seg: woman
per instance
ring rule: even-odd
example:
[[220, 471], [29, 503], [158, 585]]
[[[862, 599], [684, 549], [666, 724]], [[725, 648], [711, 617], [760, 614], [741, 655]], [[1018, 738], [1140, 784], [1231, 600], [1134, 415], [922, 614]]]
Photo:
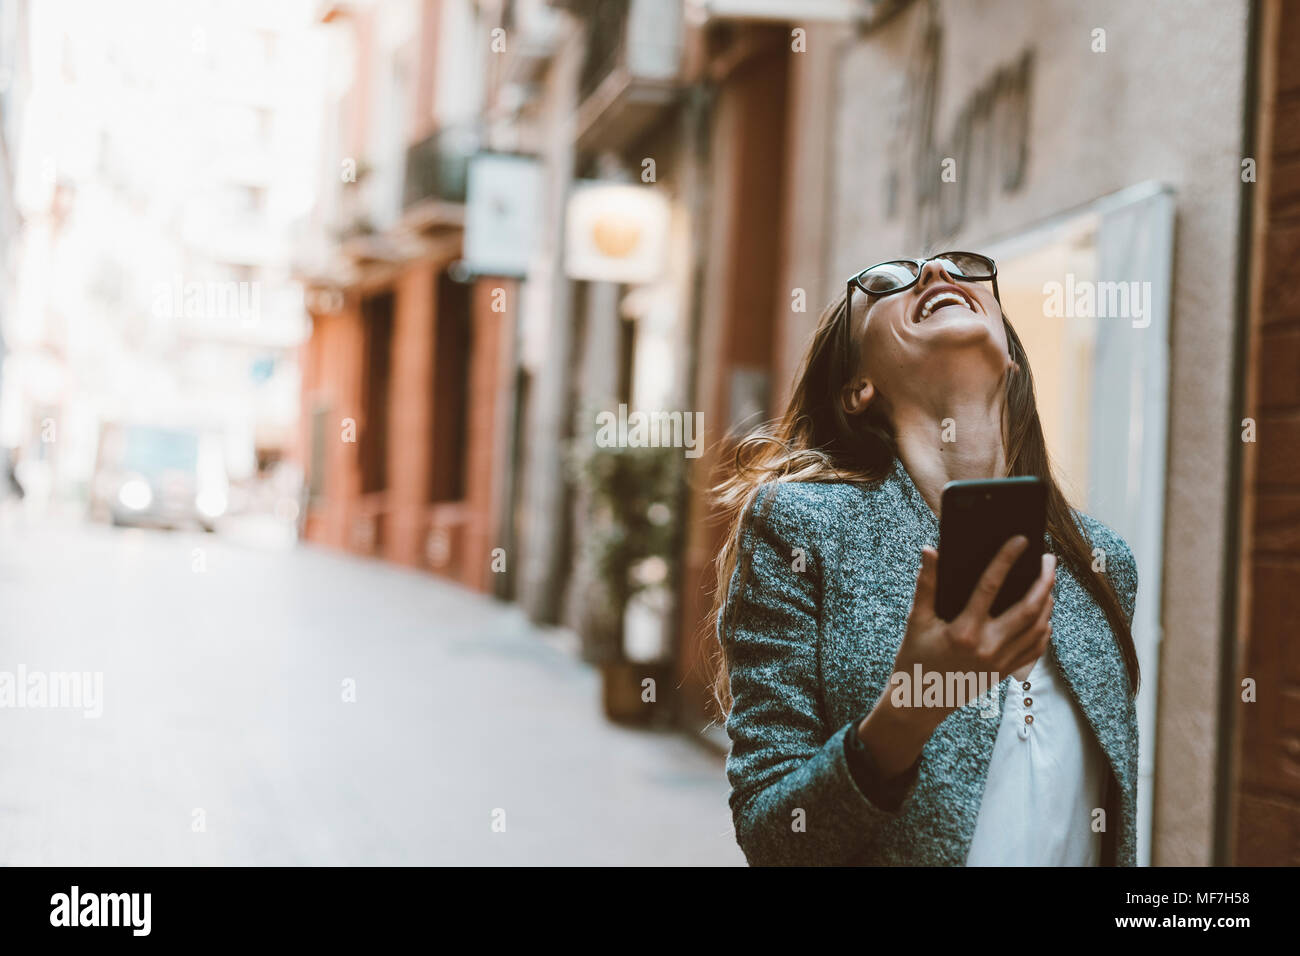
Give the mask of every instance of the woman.
[[[717, 634], [721, 651], [717, 690], [733, 745], [727, 764], [736, 837], [751, 864], [1135, 865], [1138, 662], [1130, 629], [1137, 584], [1136, 564], [1124, 540], [1097, 520], [1070, 508], [1051, 474], [1025, 351], [1001, 309], [993, 260], [971, 253], [948, 253], [925, 260], [894, 260], [860, 272], [820, 319], [785, 415], [774, 430], [748, 437], [737, 449], [735, 470], [717, 489], [731, 521], [728, 542], [718, 557]], [[1047, 531], [1041, 573], [1025, 597], [996, 618], [989, 613], [993, 597], [1026, 539], [1014, 537], [995, 557], [962, 614], [947, 623], [934, 614], [940, 498], [945, 482], [1035, 474], [1047, 487]], [[959, 706], [902, 706], [890, 677], [915, 673], [990, 674], [991, 696]]]

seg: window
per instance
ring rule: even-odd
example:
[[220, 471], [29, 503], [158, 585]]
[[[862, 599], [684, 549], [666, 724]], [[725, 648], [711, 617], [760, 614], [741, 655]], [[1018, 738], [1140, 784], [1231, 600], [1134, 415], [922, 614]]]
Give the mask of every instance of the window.
[[330, 410], [326, 405], [314, 409], [311, 418], [310, 457], [308, 481], [310, 498], [313, 502], [322, 498], [326, 492], [327, 444], [330, 432]]
[[388, 392], [391, 369], [394, 310], [394, 298], [390, 291], [363, 300], [362, 310], [365, 341], [365, 362], [363, 370], [363, 419], [359, 444], [362, 486], [362, 494], [384, 491], [387, 484]]
[[620, 403], [631, 405], [634, 385], [634, 379], [637, 323], [635, 319], [623, 317], [619, 321], [619, 362], [617, 396]]
[[452, 280], [445, 272], [435, 278], [436, 311], [433, 341], [432, 416], [429, 474], [429, 502], [461, 500], [464, 496], [469, 424], [469, 394], [471, 342], [470, 285]]

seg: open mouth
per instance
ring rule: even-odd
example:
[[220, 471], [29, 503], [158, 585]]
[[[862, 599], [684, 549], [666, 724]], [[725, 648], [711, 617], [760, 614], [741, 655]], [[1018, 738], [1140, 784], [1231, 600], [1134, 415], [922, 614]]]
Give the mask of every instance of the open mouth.
[[974, 304], [969, 297], [956, 287], [951, 285], [937, 286], [919, 300], [912, 319], [913, 323], [919, 323], [930, 317], [933, 313], [949, 306], [956, 305], [976, 312]]

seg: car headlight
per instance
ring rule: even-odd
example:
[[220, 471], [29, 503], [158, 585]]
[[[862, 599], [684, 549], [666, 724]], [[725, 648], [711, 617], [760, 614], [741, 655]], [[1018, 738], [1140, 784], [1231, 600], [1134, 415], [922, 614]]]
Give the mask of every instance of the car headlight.
[[148, 508], [152, 501], [153, 494], [147, 482], [138, 478], [132, 478], [124, 482], [118, 490], [118, 499], [122, 506], [133, 511], [140, 511]]
[[199, 492], [196, 498], [196, 506], [201, 515], [210, 519], [214, 519], [220, 516], [227, 510], [227, 497], [222, 491], [215, 489], [206, 489]]

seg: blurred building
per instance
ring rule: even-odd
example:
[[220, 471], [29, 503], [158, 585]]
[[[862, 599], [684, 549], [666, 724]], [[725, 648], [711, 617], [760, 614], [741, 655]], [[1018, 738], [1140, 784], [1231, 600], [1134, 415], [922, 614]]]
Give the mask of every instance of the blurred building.
[[[1300, 853], [1292, 698], [1298, 682], [1284, 642], [1285, 594], [1294, 592], [1293, 478], [1285, 440], [1295, 405], [1291, 301], [1278, 285], [1290, 245], [1295, 18], [1282, 2], [1098, 4], [876, 0], [361, 0], [318, 4], [319, 26], [334, 45], [322, 193], [299, 247], [315, 328], [305, 353], [303, 439], [312, 494], [308, 537], [438, 572], [521, 604], [533, 619], [590, 632], [606, 586], [587, 546], [599, 525], [597, 494], [574, 470], [573, 456], [593, 447], [598, 413], [619, 408], [703, 413], [705, 455], [689, 457], [675, 518], [684, 525], [679, 587], [637, 619], [660, 639], [645, 661], [670, 659], [672, 676], [659, 699], [685, 729], [720, 738], [709, 691], [711, 563], [721, 541], [706, 490], [732, 436], [779, 412], [817, 314], [853, 272], [882, 259], [954, 248], [987, 249], [999, 262], [1003, 300], [1033, 359], [1048, 444], [1074, 503], [1117, 529], [1135, 550], [1141, 577], [1134, 629], [1142, 664], [1141, 859], [1159, 864], [1293, 861]], [[475, 223], [506, 195], [537, 210], [526, 253], [499, 267], [481, 262]], [[1133, 295], [1120, 310], [1053, 311], [1046, 303], [1053, 284]], [[644, 272], [610, 261], [652, 232], [659, 248]], [[517, 192], [477, 189], [490, 166], [518, 170]], [[1241, 703], [1241, 678], [1258, 682], [1260, 704]], [[1259, 439], [1242, 442], [1242, 419], [1258, 417]]]
[[308, 291], [314, 331], [304, 351], [303, 422], [309, 489], [305, 534], [309, 539], [444, 573], [485, 591], [489, 585], [488, 553], [498, 538], [506, 403], [512, 400], [507, 361], [514, 340], [509, 313], [493, 309], [493, 288], [457, 271], [461, 254], [468, 159], [481, 145], [483, 83], [488, 63], [484, 28], [466, 2], [381, 2], [319, 5], [316, 13], [337, 71], [328, 87], [328, 127], [319, 147], [325, 186], [313, 214], [303, 225], [297, 268]]
[[[23, 0], [0, 4], [0, 263], [4, 264], [0, 277], [0, 309], [7, 308], [12, 291], [14, 276], [10, 251], [19, 231], [21, 218], [16, 199], [16, 167], [28, 79], [27, 3]], [[5, 353], [4, 314], [0, 311], [0, 394], [3, 394], [3, 373]], [[0, 451], [0, 467], [7, 463], [7, 449]]]
[[80, 504], [88, 497], [102, 426], [119, 421], [196, 427], [223, 436], [225, 465], [234, 481], [252, 480], [269, 464], [288, 457], [298, 431], [297, 345], [307, 330], [300, 290], [289, 276], [288, 226], [308, 209], [315, 193], [307, 177], [319, 116], [313, 72], [324, 68], [303, 30], [308, 4], [236, 2], [215, 9], [138, 0], [132, 9], [139, 17], [113, 16], [101, 5], [56, 0], [31, 9], [31, 82], [16, 193], [28, 224], [11, 260], [17, 288], [4, 330], [10, 346], [0, 412], [0, 443], [23, 447], [24, 461], [52, 498]]

